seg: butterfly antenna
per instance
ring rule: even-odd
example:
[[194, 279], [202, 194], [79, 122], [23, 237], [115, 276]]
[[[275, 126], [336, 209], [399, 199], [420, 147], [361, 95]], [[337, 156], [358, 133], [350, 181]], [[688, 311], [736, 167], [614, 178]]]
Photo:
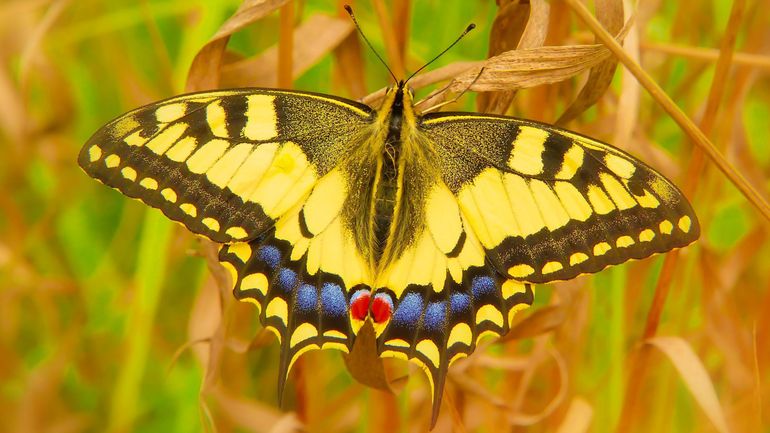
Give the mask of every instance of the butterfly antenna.
[[358, 32], [372, 51], [385, 67], [388, 71], [396, 83], [399, 81], [395, 75], [384, 60], [374, 48], [368, 39], [363, 32], [353, 12], [352, 8], [348, 5], [344, 5], [344, 8], [347, 12], [351, 18]]
[[477, 26], [471, 22], [464, 31], [456, 40], [440, 53], [431, 60], [418, 69], [410, 75], [406, 82], [408, 82], [416, 75], [439, 58], [448, 51], [454, 46], [466, 35]]

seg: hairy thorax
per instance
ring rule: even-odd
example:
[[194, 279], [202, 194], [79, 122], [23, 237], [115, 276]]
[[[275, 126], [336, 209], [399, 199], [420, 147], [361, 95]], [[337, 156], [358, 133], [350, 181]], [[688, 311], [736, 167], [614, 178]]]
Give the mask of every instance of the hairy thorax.
[[416, 126], [418, 119], [413, 110], [411, 95], [408, 91], [398, 89], [388, 93], [379, 112], [379, 116], [373, 121], [371, 138], [352, 151], [347, 166], [351, 181], [349, 199], [352, 211], [346, 217], [356, 237], [355, 241], [368, 260], [375, 274], [381, 273], [412, 243], [424, 217], [422, 213], [425, 189], [435, 181], [435, 170], [425, 141], [420, 139]]

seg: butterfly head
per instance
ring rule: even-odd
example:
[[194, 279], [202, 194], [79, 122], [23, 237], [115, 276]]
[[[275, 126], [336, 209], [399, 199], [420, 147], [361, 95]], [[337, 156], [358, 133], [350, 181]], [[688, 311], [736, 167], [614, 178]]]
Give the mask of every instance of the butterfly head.
[[379, 109], [379, 114], [382, 122], [387, 125], [391, 118], [397, 117], [401, 128], [401, 121], [412, 122], [409, 120], [414, 118], [414, 94], [412, 88], [408, 86], [406, 80], [399, 80], [396, 84], [389, 86], [386, 91], [386, 94]]

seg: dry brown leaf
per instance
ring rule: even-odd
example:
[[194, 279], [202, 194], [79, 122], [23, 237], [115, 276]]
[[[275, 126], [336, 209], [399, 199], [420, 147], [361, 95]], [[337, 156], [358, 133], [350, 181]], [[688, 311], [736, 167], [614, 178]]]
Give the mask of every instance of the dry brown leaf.
[[202, 286], [188, 325], [188, 334], [191, 341], [208, 338], [207, 343], [192, 346], [205, 372], [201, 390], [203, 394], [214, 387], [220, 377], [220, 367], [227, 343], [225, 326], [230, 305], [234, 303], [231, 297], [227, 295], [231, 287], [230, 276], [217, 260], [218, 252], [218, 247], [211, 242], [201, 242], [201, 251], [206, 259], [207, 264], [213, 280]]
[[[457, 92], [467, 89], [480, 92], [518, 89], [559, 82], [572, 77], [600, 63], [610, 56], [610, 52], [602, 45], [572, 45], [568, 46], [549, 46], [530, 49], [509, 51], [489, 59], [479, 67], [471, 69], [455, 79], [450, 85], [450, 89]], [[480, 67], [485, 68], [479, 76]]]
[[492, 57], [499, 54], [516, 48], [521, 38], [528, 21], [530, 13], [530, 6], [528, 2], [522, 2], [518, 0], [511, 0], [513, 1], [500, 2], [496, 15], [491, 27], [489, 42], [488, 57]]
[[[515, 410], [508, 414], [508, 420], [511, 424], [524, 426], [533, 425], [540, 422], [552, 414], [565, 400], [569, 386], [568, 381], [569, 376], [566, 363], [561, 354], [556, 350], [552, 348], [547, 348], [546, 352], [552, 357], [555, 362], [557, 368], [559, 380], [558, 381], [558, 390], [556, 394], [540, 412], [532, 414], [528, 414], [524, 413], [519, 410]], [[520, 408], [520, 404], [513, 407]], [[522, 392], [521, 396], [523, 399], [524, 395]], [[520, 403], [522, 399], [517, 399]]]
[[[499, 11], [494, 23], [490, 43], [489, 57], [495, 56], [511, 49], [526, 49], [540, 47], [544, 44], [548, 27], [550, 7], [544, 0], [534, 0], [522, 3], [517, 2], [508, 4]], [[479, 95], [477, 106], [479, 111], [497, 114], [504, 114], [512, 102], [516, 92], [512, 90], [496, 93]]]
[[[556, 122], [557, 125], [563, 125], [576, 117], [599, 100], [611, 83], [617, 64], [617, 58], [610, 57], [591, 69], [588, 79], [577, 97]], [[624, 20], [623, 0], [595, 0], [596, 17], [609, 33], [616, 34], [622, 29]]]
[[215, 333], [221, 321], [221, 307], [218, 292], [211, 281], [208, 281], [202, 285], [193, 302], [193, 305], [188, 324], [188, 342], [201, 342], [201, 344], [193, 344], [189, 347], [195, 354], [198, 360], [201, 364], [204, 372], [208, 372], [210, 364], [210, 340]]
[[529, 18], [523, 33], [516, 47], [518, 49], [526, 49], [540, 47], [544, 45], [546, 39], [550, 15], [550, 5], [544, 0], [529, 0], [530, 8]]
[[559, 427], [556, 431], [556, 433], [581, 433], [588, 432], [590, 428], [593, 415], [593, 409], [589, 403], [584, 399], [580, 397], [575, 397], [571, 402], [566, 414]]
[[646, 340], [646, 343], [658, 349], [666, 355], [672, 363], [690, 392], [719, 433], [726, 433], [730, 431], [728, 427], [724, 412], [719, 402], [714, 386], [705, 367], [688, 342], [678, 337], [657, 337]]
[[197, 91], [218, 88], [220, 79], [220, 72], [223, 57], [228, 40], [232, 34], [248, 25], [257, 21], [286, 4], [290, 0], [245, 0], [233, 16], [228, 19], [206, 45], [201, 48], [193, 60], [188, 73], [186, 91]]
[[[352, 22], [348, 19], [337, 18], [326, 15], [318, 14], [312, 16], [294, 30], [294, 46], [292, 64], [292, 77], [296, 78], [341, 44], [354, 30]], [[222, 66], [222, 73], [221, 82], [224, 87], [274, 87], [278, 84], [276, 75], [279, 50], [276, 44], [258, 56], [228, 64]]]
[[[460, 92], [469, 90], [480, 92], [515, 90], [564, 81], [598, 64], [609, 57], [610, 53], [603, 45], [571, 45], [567, 46], [549, 46], [530, 49], [508, 51], [483, 62], [469, 63], [465, 62], [456, 67], [454, 63], [441, 69], [442, 74], [450, 70], [466, 70], [458, 76], [444, 89], [437, 90], [420, 103], [431, 106], [438, 102], [438, 96], [446, 90]], [[415, 88], [432, 83], [432, 79], [417, 80], [423, 76], [419, 75], [409, 83]], [[384, 94], [384, 88], [362, 99], [367, 103], [380, 99]]]

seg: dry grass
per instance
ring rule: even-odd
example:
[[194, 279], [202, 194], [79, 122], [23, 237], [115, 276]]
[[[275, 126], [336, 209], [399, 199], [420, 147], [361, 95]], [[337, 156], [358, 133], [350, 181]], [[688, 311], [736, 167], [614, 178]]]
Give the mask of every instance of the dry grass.
[[[430, 400], [422, 373], [398, 361], [371, 364], [366, 380], [384, 385], [391, 377], [393, 393], [369, 389], [352, 380], [338, 352], [310, 352], [293, 370], [283, 410], [276, 405], [277, 345], [257, 324], [252, 306], [235, 303], [214, 257], [215, 249], [153, 212], [86, 178], [74, 162], [80, 146], [99, 125], [130, 108], [184, 91], [233, 86], [288, 86], [376, 102], [389, 75], [361, 45], [339, 2], [272, 0], [187, 1], [7, 0], [0, 5], [0, 231], [0, 432], [293, 431], [426, 431]], [[448, 44], [472, 19], [479, 28], [412, 84], [433, 104], [470, 86], [472, 91], [447, 108], [498, 112], [559, 124], [629, 150], [677, 182], [692, 200], [703, 227], [702, 240], [680, 252], [620, 266], [569, 282], [538, 287], [536, 304], [506, 338], [489, 342], [451, 369], [437, 431], [626, 432], [667, 431], [770, 432], [770, 250], [766, 202], [770, 185], [770, 13], [762, 0], [645, 2], [597, 0], [586, 9], [579, 1], [422, 2], [373, 0], [353, 3], [365, 31], [398, 74], [414, 70]]]

